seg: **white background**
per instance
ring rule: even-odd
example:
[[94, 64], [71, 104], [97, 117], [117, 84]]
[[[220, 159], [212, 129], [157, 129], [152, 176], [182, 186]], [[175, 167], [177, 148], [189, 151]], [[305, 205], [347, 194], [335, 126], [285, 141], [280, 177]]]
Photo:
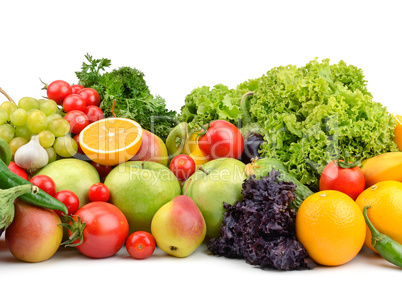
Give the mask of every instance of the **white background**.
[[[374, 99], [381, 102], [392, 112], [402, 113], [401, 100], [401, 83], [402, 53], [401, 38], [402, 20], [397, 1], [194, 1], [2, 1], [0, 5], [0, 87], [16, 100], [24, 96], [42, 97], [40, 78], [48, 83], [59, 78], [77, 84], [74, 71], [79, 71], [86, 52], [97, 58], [105, 57], [112, 60], [112, 67], [129, 66], [142, 70], [153, 94], [158, 94], [166, 99], [168, 108], [179, 111], [187, 94], [196, 87], [221, 83], [233, 87], [247, 79], [259, 77], [273, 67], [291, 64], [302, 66], [317, 56], [319, 60], [330, 58], [332, 64], [342, 60], [363, 69]], [[16, 261], [7, 250], [3, 236], [0, 240], [0, 283], [8, 289], [28, 289], [38, 292], [51, 292], [91, 290], [135, 292], [139, 290], [178, 292], [262, 290], [267, 291], [275, 290], [313, 292], [317, 291], [336, 292], [346, 289], [372, 292], [377, 289], [399, 289], [401, 270], [389, 264], [364, 248], [354, 260], [345, 265], [337, 267], [319, 267], [309, 271], [284, 272], [264, 271], [247, 264], [243, 261], [220, 258], [208, 255], [204, 245], [186, 259], [171, 258], [158, 250], [150, 259], [139, 261], [129, 258], [124, 248], [114, 257], [101, 260], [88, 259], [74, 250], [59, 251], [52, 259], [42, 263], [29, 264]]]

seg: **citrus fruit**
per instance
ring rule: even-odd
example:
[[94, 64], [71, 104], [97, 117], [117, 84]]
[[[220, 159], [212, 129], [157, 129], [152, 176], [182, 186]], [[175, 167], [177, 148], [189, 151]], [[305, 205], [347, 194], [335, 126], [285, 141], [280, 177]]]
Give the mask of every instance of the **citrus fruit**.
[[392, 115], [396, 121], [396, 126], [394, 130], [394, 140], [397, 145], [399, 150], [402, 151], [402, 116], [396, 114], [392, 114]]
[[365, 221], [362, 212], [354, 201], [347, 195], [341, 192], [332, 190], [325, 190], [311, 195], [304, 200], [299, 209], [296, 218], [296, 232], [298, 240], [303, 244], [312, 259], [319, 264], [329, 266], [335, 266], [344, 264], [353, 259], [360, 251], [364, 243], [366, 232]]
[[[361, 210], [367, 205], [371, 206], [367, 213], [370, 220], [376, 229], [380, 232], [390, 237], [396, 241], [402, 244], [402, 183], [397, 181], [390, 180], [386, 181], [382, 181], [375, 184], [363, 191], [355, 201]], [[371, 244], [371, 233], [367, 226], [366, 233], [365, 245], [375, 252], [377, 252]]]
[[113, 117], [111, 118], [104, 118], [90, 124], [81, 131], [79, 137], [79, 144], [82, 150], [89, 159], [102, 165], [111, 166], [126, 162], [136, 154], [141, 144], [143, 131], [140, 125], [133, 120], [125, 118]]

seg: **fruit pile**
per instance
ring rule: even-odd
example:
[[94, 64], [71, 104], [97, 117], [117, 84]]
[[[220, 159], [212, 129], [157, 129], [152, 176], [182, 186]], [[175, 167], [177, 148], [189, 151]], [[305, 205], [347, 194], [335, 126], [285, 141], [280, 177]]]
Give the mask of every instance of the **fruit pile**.
[[[1, 90], [8, 98], [0, 107], [0, 230], [11, 253], [19, 260], [29, 262], [45, 261], [68, 245], [89, 258], [111, 257], [124, 247], [132, 258], [143, 259], [151, 256], [157, 248], [175, 257], [187, 257], [204, 243], [212, 254], [232, 258], [240, 258], [254, 266], [279, 270], [311, 269], [317, 266], [339, 266], [352, 260], [361, 250], [364, 245], [390, 262], [402, 267], [402, 178], [401, 173], [402, 151], [390, 151], [359, 161], [357, 156], [349, 154], [350, 149], [339, 149], [338, 156], [322, 167], [318, 190], [314, 190], [293, 175], [288, 164], [274, 157], [258, 157], [267, 136], [245, 136], [242, 128], [224, 119], [215, 119], [207, 124], [198, 124], [182, 121], [171, 128], [167, 138], [163, 139], [131, 118], [116, 116], [113, 108], [107, 111], [113, 115], [106, 118], [101, 108], [108, 89], [102, 88], [102, 95], [92, 88], [57, 80], [45, 86], [46, 98], [39, 99], [24, 97], [16, 103]], [[394, 116], [396, 122], [394, 142], [402, 149], [402, 127], [398, 116]]]

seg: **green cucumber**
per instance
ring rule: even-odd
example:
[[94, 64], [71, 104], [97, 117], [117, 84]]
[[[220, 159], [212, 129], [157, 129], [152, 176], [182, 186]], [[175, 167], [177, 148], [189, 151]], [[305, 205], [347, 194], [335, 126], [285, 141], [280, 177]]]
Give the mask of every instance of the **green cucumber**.
[[4, 162], [7, 167], [11, 161], [12, 155], [11, 149], [9, 145], [4, 139], [0, 137], [0, 159]]

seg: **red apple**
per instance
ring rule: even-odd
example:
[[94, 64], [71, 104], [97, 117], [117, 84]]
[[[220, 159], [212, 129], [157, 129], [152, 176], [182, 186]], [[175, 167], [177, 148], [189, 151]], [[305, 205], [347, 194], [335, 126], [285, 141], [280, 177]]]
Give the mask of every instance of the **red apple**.
[[168, 153], [167, 148], [164, 142], [156, 135], [148, 131], [143, 129], [143, 135], [141, 145], [137, 153], [130, 161], [151, 161], [159, 163], [165, 166], [168, 166]]

